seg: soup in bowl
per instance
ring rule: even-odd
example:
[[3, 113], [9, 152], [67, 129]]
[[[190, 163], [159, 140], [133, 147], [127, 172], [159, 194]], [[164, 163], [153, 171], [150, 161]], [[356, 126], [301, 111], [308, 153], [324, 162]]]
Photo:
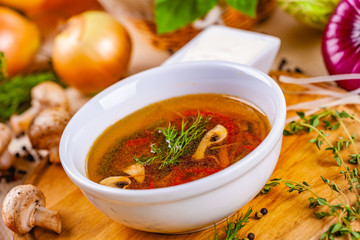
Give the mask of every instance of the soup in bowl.
[[280, 151], [286, 112], [284, 96], [276, 83], [267, 75], [250, 67], [226, 62], [206, 61], [183, 63], [155, 68], [132, 76], [110, 87], [97, 95], [75, 114], [64, 131], [60, 144], [60, 158], [65, 171], [72, 181], [77, 185], [92, 204], [115, 221], [136, 229], [153, 232], [166, 233], [185, 233], [208, 227], [234, 213], [253, 198], [266, 183], [275, 167]]

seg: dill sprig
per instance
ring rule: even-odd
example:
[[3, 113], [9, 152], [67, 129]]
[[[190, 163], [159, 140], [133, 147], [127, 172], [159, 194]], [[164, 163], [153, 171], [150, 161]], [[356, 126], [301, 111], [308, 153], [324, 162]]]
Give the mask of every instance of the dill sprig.
[[[324, 149], [332, 152], [332, 157], [341, 169], [340, 173], [344, 175], [344, 177], [347, 182], [350, 193], [356, 195], [356, 200], [354, 204], [350, 204], [350, 200], [343, 190], [335, 182], [320, 176], [322, 180], [329, 188], [334, 197], [337, 199], [338, 203], [331, 205], [327, 199], [318, 195], [307, 182], [299, 182], [278, 178], [270, 180], [261, 191], [262, 195], [268, 193], [272, 188], [277, 186], [281, 183], [286, 184], [289, 193], [294, 191], [300, 193], [309, 192], [314, 196], [308, 198], [310, 208], [314, 208], [318, 206], [324, 206], [328, 208], [328, 211], [314, 212], [315, 217], [319, 219], [327, 217], [333, 217], [337, 219], [337, 222], [331, 225], [326, 231], [321, 234], [320, 240], [334, 240], [336, 237], [347, 236], [352, 239], [360, 239], [360, 232], [353, 229], [351, 222], [360, 220], [360, 199], [359, 190], [360, 186], [359, 163], [360, 156], [355, 145], [356, 134], [351, 135], [342, 119], [350, 119], [360, 124], [360, 119], [344, 111], [340, 112], [326, 109], [318, 114], [314, 114], [308, 117], [302, 112], [297, 113], [301, 120], [296, 122], [291, 122], [284, 131], [284, 136], [299, 134], [303, 132], [315, 132], [317, 135], [308, 142], [314, 143], [319, 150], [320, 150], [324, 143], [328, 146]], [[329, 134], [324, 131], [329, 130], [335, 130], [341, 126], [348, 139], [339, 137], [334, 145], [328, 138]], [[348, 163], [357, 165], [351, 169], [340, 153], [342, 149], [352, 146], [353, 153], [348, 156]], [[320, 129], [322, 123], [323, 128]]]
[[23, 112], [30, 107], [31, 97], [31, 89], [38, 84], [45, 81], [53, 81], [58, 82], [57, 77], [51, 72], [45, 72], [41, 73], [36, 73], [24, 76], [16, 76], [0, 84], [0, 121], [4, 122], [8, 120], [12, 114], [19, 114]]
[[4, 55], [1, 51], [0, 54], [0, 122], [4, 122], [8, 120], [12, 114], [19, 114], [23, 112], [30, 107], [31, 97], [31, 89], [38, 84], [44, 81], [53, 81], [61, 84], [59, 80], [54, 73], [50, 72], [45, 72], [35, 73], [23, 76], [19, 75], [9, 78], [7, 78], [7, 74], [6, 63]]
[[[239, 231], [248, 223], [250, 218], [250, 214], [252, 213], [252, 207], [249, 207], [245, 214], [239, 214], [238, 212], [236, 218], [231, 220], [229, 219], [227, 220], [226, 225], [223, 229], [226, 235], [226, 240], [238, 240], [240, 239], [238, 235]], [[213, 240], [219, 240], [219, 234], [216, 230], [216, 226], [214, 226], [214, 236]]]
[[164, 136], [164, 140], [161, 144], [151, 143], [151, 156], [142, 156], [140, 157], [134, 156], [135, 161], [141, 164], [146, 165], [156, 163], [160, 163], [160, 168], [169, 165], [177, 163], [181, 161], [181, 157], [187, 154], [191, 148], [191, 143], [201, 138], [206, 131], [205, 126], [209, 119], [204, 117], [200, 113], [198, 115], [192, 124], [188, 127], [189, 122], [182, 120], [181, 127], [179, 131], [170, 122], [166, 128], [158, 128], [159, 133]]

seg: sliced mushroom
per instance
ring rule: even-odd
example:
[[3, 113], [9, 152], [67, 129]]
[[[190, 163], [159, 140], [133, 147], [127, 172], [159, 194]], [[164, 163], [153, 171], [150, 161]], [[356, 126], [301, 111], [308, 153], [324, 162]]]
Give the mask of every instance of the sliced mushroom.
[[47, 81], [39, 84], [32, 88], [31, 93], [31, 107], [24, 112], [20, 115], [15, 115], [11, 116], [10, 121], [10, 126], [14, 131], [17, 135], [18, 134], [23, 131], [27, 131], [34, 117], [42, 110], [49, 107], [62, 107], [68, 110], [68, 100], [64, 89], [60, 86], [53, 82]]
[[104, 179], [99, 183], [102, 185], [108, 186], [110, 187], [126, 189], [131, 184], [131, 180], [127, 177], [123, 176], [112, 176], [114, 177], [109, 177]]
[[30, 185], [19, 185], [10, 190], [6, 196], [3, 203], [2, 212], [2, 216], [3, 220], [7, 227], [16, 233], [21, 234], [25, 234], [31, 231], [32, 227], [38, 226], [54, 231], [57, 233], [61, 233], [61, 222], [59, 214], [55, 211], [50, 210], [45, 208], [45, 198], [42, 192], [38, 188], [34, 186], [29, 184]]
[[10, 128], [6, 125], [2, 123], [0, 123], [0, 170], [5, 170], [10, 168], [13, 163], [14, 163], [15, 159], [9, 152], [8, 150], [8, 146], [11, 141], [12, 137], [12, 134]]
[[137, 181], [140, 183], [142, 183], [144, 181], [145, 177], [145, 170], [144, 166], [139, 163], [135, 163], [131, 165], [130, 165], [122, 171], [128, 174], [132, 177]]
[[53, 107], [51, 108], [47, 108], [41, 111], [34, 119], [30, 126], [28, 133], [29, 138], [32, 145], [35, 149], [45, 149], [49, 150], [49, 161], [55, 163], [59, 163], [60, 161], [58, 150], [59, 148], [59, 144], [62, 133], [70, 119], [70, 115], [64, 108], [58, 107]]
[[212, 145], [220, 143], [226, 138], [228, 134], [227, 130], [224, 126], [220, 125], [216, 125], [215, 127], [207, 132], [201, 141], [196, 151], [193, 155], [192, 158], [196, 160], [200, 160], [204, 158], [205, 156], [205, 152], [208, 147]]

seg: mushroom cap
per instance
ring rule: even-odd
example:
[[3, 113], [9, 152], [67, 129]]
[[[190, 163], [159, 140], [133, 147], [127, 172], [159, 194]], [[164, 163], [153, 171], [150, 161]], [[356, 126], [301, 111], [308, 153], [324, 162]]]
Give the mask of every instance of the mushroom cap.
[[12, 134], [10, 128], [6, 125], [0, 122], [0, 155], [6, 150], [12, 138]]
[[44, 108], [47, 107], [62, 107], [66, 109], [68, 108], [68, 101], [67, 96], [65, 91], [61, 86], [56, 83], [50, 81], [46, 81], [41, 83], [32, 88], [31, 93], [32, 102], [32, 106]]
[[41, 111], [33, 120], [28, 131], [28, 135], [33, 147], [39, 149], [48, 149], [55, 145], [55, 144], [59, 144], [62, 133], [65, 128], [71, 117], [67, 110], [61, 107], [53, 107], [51, 108], [47, 108]]
[[45, 198], [42, 192], [38, 188], [33, 185], [19, 185], [10, 190], [6, 196], [3, 203], [2, 212], [2, 217], [5, 224], [13, 231], [20, 234], [24, 234], [30, 231], [34, 226], [31, 220], [36, 208], [45, 206]]

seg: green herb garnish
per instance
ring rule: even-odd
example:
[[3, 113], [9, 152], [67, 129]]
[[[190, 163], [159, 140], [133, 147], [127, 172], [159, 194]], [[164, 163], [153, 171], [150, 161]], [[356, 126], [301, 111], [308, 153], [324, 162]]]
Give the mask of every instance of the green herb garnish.
[[[296, 181], [277, 178], [271, 180], [262, 189], [261, 193], [266, 194], [274, 187], [278, 186], [280, 183], [284, 183], [288, 188], [288, 192], [294, 191], [299, 193], [310, 192], [313, 197], [308, 198], [310, 208], [314, 208], [318, 206], [323, 206], [327, 207], [328, 211], [314, 212], [315, 217], [319, 219], [330, 217], [336, 218], [337, 221], [328, 228], [328, 230], [322, 233], [320, 240], [332, 240], [338, 237], [347, 236], [352, 239], [360, 239], [360, 232], [355, 230], [351, 223], [356, 220], [360, 221], [360, 197], [359, 193], [360, 183], [359, 167], [360, 163], [360, 155], [357, 150], [355, 144], [356, 134], [351, 135], [342, 119], [348, 118], [360, 124], [360, 119], [353, 115], [348, 114], [346, 111], [341, 112], [325, 109], [323, 112], [306, 117], [303, 112], [298, 112], [298, 116], [302, 119], [297, 122], [291, 122], [284, 131], [284, 136], [299, 134], [303, 132], [313, 132], [317, 134], [315, 138], [312, 138], [309, 142], [314, 143], [319, 150], [321, 149], [324, 144], [328, 145], [325, 150], [331, 151], [332, 157], [341, 169], [340, 173], [348, 183], [347, 189], [341, 189], [338, 184], [330, 180], [320, 176], [322, 180], [329, 188], [334, 197], [338, 200], [338, 203], [332, 204], [325, 198], [316, 193], [309, 184], [305, 181], [301, 183]], [[328, 138], [329, 134], [324, 130], [334, 130], [340, 127], [341, 127], [349, 139], [339, 138], [334, 145]], [[357, 166], [351, 168], [340, 153], [344, 149], [351, 146], [354, 152], [348, 156], [348, 162]], [[354, 204], [350, 204], [350, 199], [345, 193], [346, 190], [350, 190], [350, 194], [354, 194], [356, 200]], [[321, 124], [323, 127], [320, 129]]]
[[[160, 34], [173, 31], [193, 22], [197, 19], [204, 17], [220, 0], [155, 0], [155, 19], [157, 26], [157, 32]], [[245, 14], [251, 17], [255, 17], [256, 13], [257, 0], [224, 0], [227, 4]]]
[[[241, 212], [241, 214], [238, 213], [235, 219], [231, 220], [228, 219], [224, 228], [224, 231], [226, 235], [226, 240], [238, 240], [240, 239], [238, 235], [239, 231], [248, 223], [250, 218], [250, 214], [252, 213], [252, 206], [251, 208], [250, 206], [244, 216]], [[219, 240], [219, 234], [216, 230], [216, 226], [214, 226], [214, 236], [213, 240]]]
[[0, 52], [0, 122], [4, 122], [8, 120], [12, 114], [19, 114], [23, 112], [30, 107], [31, 97], [31, 89], [38, 84], [45, 81], [53, 81], [59, 83], [61, 86], [61, 83], [54, 73], [48, 72], [35, 73], [24, 76], [20, 75], [10, 78], [6, 78], [7, 76], [6, 61], [3, 52]]
[[151, 156], [142, 156], [140, 157], [134, 156], [135, 161], [141, 164], [146, 165], [156, 163], [160, 163], [160, 168], [169, 165], [177, 163], [181, 161], [181, 157], [187, 154], [191, 148], [191, 144], [201, 138], [206, 131], [205, 126], [209, 119], [210, 118], [205, 118], [199, 114], [191, 125], [187, 129], [188, 121], [182, 121], [180, 130], [177, 130], [173, 124], [169, 123], [168, 127], [164, 128], [158, 128], [159, 133], [164, 136], [164, 140], [161, 144], [151, 143]]

